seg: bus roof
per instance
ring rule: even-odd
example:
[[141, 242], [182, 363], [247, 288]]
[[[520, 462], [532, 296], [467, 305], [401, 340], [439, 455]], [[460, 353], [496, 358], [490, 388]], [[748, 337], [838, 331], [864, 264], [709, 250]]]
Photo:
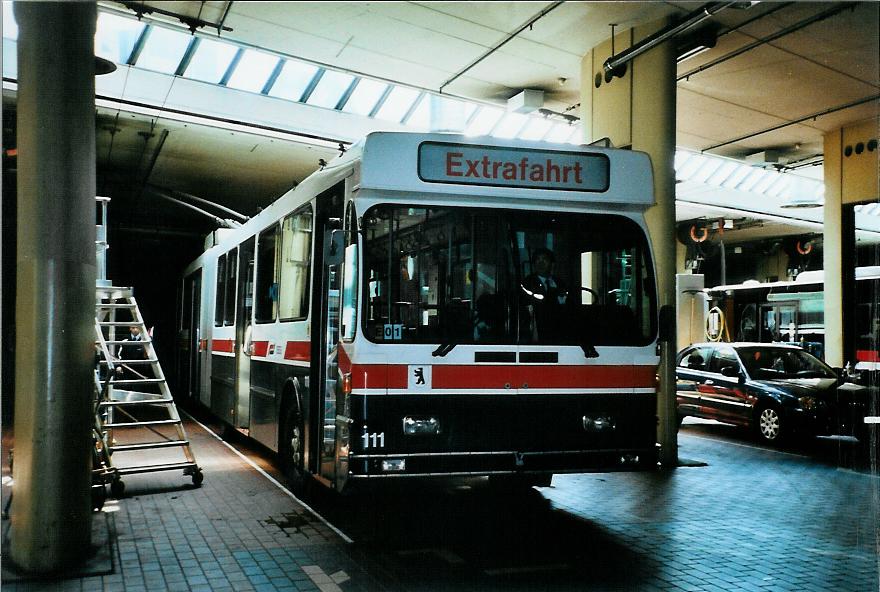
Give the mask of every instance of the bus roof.
[[360, 189], [417, 193], [451, 193], [477, 196], [561, 201], [585, 204], [598, 203], [645, 209], [654, 203], [652, 169], [648, 155], [637, 151], [523, 141], [513, 141], [490, 137], [473, 137], [444, 133], [375, 132], [368, 135], [360, 148], [362, 161]]

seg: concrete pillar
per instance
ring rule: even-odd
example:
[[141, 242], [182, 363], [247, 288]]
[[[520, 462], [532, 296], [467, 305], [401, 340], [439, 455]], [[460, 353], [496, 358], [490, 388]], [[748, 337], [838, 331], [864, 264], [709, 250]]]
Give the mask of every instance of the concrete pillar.
[[[652, 159], [656, 204], [646, 214], [653, 247], [658, 276], [659, 306], [675, 307], [676, 240], [675, 233], [675, 182], [674, 163], [676, 108], [676, 59], [674, 43], [662, 43], [629, 63], [625, 75], [607, 82], [596, 74], [603, 73], [602, 64], [612, 54], [611, 39], [589, 52], [582, 61], [582, 119], [586, 141], [609, 137], [615, 147], [628, 147], [648, 153]], [[671, 340], [661, 345], [660, 390], [658, 398], [659, 438], [662, 447], [661, 460], [666, 468], [677, 466], [677, 417], [675, 393], [675, 377], [676, 331], [673, 325], [670, 329]], [[621, 33], [614, 38], [614, 51], [618, 53], [667, 25], [665, 20]]]
[[19, 28], [18, 49], [18, 207], [14, 482], [9, 551], [14, 564], [27, 572], [46, 573], [63, 571], [82, 560], [91, 550], [90, 469], [94, 349], [95, 232], [94, 39], [97, 9], [94, 2], [15, 2], [14, 9]]
[[824, 172], [825, 194], [823, 240], [823, 262], [825, 278], [824, 300], [825, 360], [831, 366], [841, 368], [847, 363], [855, 364], [855, 223], [853, 205], [860, 203], [876, 202], [880, 196], [877, 171], [880, 166], [880, 151], [867, 149], [869, 140], [876, 140], [880, 119], [875, 119], [827, 133], [824, 139]]

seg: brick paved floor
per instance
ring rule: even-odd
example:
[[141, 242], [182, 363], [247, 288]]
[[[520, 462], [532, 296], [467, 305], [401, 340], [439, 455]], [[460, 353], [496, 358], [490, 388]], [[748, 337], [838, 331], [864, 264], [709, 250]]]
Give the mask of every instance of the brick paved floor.
[[684, 433], [680, 436], [680, 456], [705, 460], [709, 466], [680, 468], [671, 475], [618, 474], [610, 475], [575, 475], [554, 478], [554, 488], [542, 490], [555, 506], [594, 523], [620, 544], [637, 554], [643, 564], [638, 566], [639, 580], [631, 583], [639, 590], [751, 591], [786, 590], [870, 592], [880, 590], [880, 480], [876, 476], [839, 469], [803, 456], [750, 446], [747, 441], [730, 443]]
[[[442, 537], [420, 534], [382, 545], [350, 545], [204, 430], [188, 421], [187, 428], [206, 481], [196, 490], [177, 472], [125, 477], [127, 495], [105, 507], [116, 537], [112, 574], [49, 582], [17, 581], [4, 571], [3, 591], [75, 590], [88, 592], [320, 590], [324, 592], [376, 590], [532, 590], [853, 591], [880, 591], [880, 538], [880, 478], [835, 468], [815, 459], [706, 437], [685, 428], [680, 437], [680, 456], [707, 462], [707, 466], [681, 468], [669, 474], [598, 474], [555, 476], [553, 486], [527, 498], [523, 515], [510, 519], [520, 506], [516, 499], [495, 503], [494, 515], [485, 489], [461, 490], [436, 502]], [[544, 547], [543, 563], [529, 564], [538, 547]], [[441, 514], [462, 513], [458, 523]], [[391, 504], [399, 515], [411, 510]]]
[[104, 509], [115, 525], [115, 573], [56, 582], [3, 581], [3, 591], [78, 590], [85, 592], [221, 592], [316, 591], [327, 592], [373, 590], [380, 587], [348, 558], [345, 542], [262, 475], [254, 470], [214, 437], [192, 422], [186, 422], [187, 434], [205, 478], [201, 488], [192, 488], [191, 479], [177, 471], [125, 476], [125, 495], [119, 500], [108, 500]]

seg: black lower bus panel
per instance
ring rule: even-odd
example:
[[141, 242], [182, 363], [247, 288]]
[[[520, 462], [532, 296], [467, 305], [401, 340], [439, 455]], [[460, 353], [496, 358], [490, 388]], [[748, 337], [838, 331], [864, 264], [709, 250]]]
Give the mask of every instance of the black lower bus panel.
[[352, 395], [350, 478], [439, 475], [482, 475], [500, 473], [556, 473], [656, 469], [658, 460], [656, 437], [656, 396], [652, 394], [588, 394], [476, 395]]

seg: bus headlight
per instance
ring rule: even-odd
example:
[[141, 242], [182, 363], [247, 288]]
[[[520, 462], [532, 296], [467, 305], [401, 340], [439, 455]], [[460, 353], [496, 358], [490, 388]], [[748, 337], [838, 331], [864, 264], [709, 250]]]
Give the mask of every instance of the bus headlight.
[[583, 429], [587, 432], [603, 432], [614, 431], [616, 427], [614, 420], [611, 416], [604, 415], [596, 416], [590, 416], [586, 415], [582, 417]]
[[435, 435], [440, 433], [440, 424], [439, 419], [435, 417], [417, 418], [407, 416], [403, 418], [403, 431], [405, 435], [419, 435], [426, 434]]

